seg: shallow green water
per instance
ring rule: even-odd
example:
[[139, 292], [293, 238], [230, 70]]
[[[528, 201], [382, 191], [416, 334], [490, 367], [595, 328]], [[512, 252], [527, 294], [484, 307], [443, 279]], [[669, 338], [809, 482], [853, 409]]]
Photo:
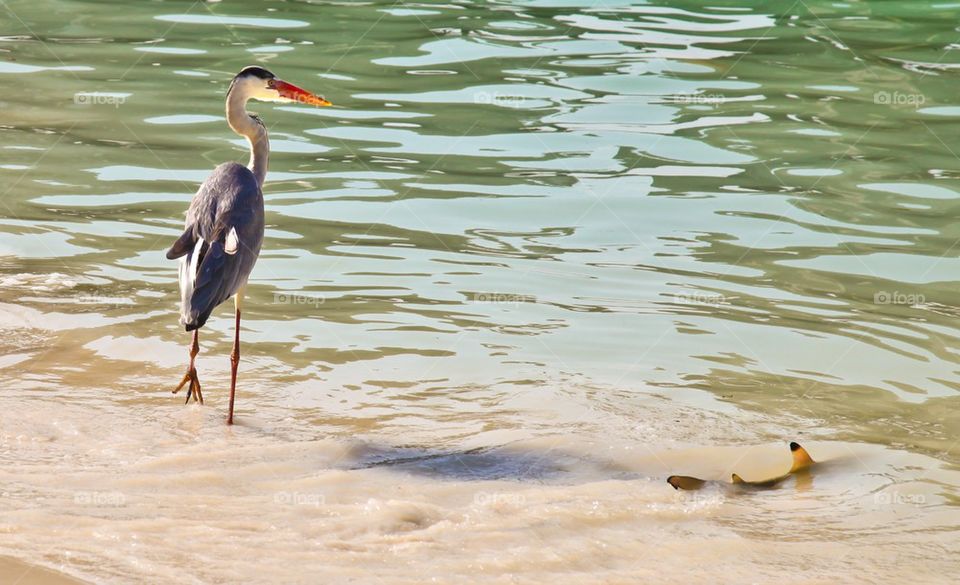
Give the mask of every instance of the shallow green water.
[[[653, 426], [661, 440], [699, 443], [731, 436], [760, 442], [783, 438], [783, 428], [809, 437], [896, 446], [955, 465], [960, 455], [958, 295], [960, 216], [957, 4], [901, 2], [710, 2], [456, 2], [449, 3], [139, 2], [120, 7], [92, 1], [5, 2], [0, 47], [0, 275], [4, 330], [0, 375], [12, 396], [126, 407], [139, 414], [180, 407], [167, 393], [186, 365], [188, 336], [177, 325], [176, 266], [163, 258], [193, 191], [218, 162], [246, 159], [245, 146], [223, 122], [223, 96], [232, 74], [254, 62], [332, 100], [337, 108], [255, 105], [271, 130], [266, 241], [245, 302], [239, 415], [298, 425], [325, 436], [372, 436], [392, 444], [486, 446], [557, 432], [597, 432], [615, 442]], [[226, 304], [203, 331], [200, 370], [212, 411], [223, 411], [232, 320]], [[720, 412], [726, 423], [650, 421], [643, 397], [653, 394], [695, 411]]]
[[[285, 78], [328, 95], [339, 109], [259, 106], [273, 132], [266, 247], [250, 287], [245, 352], [259, 366], [245, 378], [277, 389], [285, 408], [324, 409], [345, 394], [388, 402], [412, 393], [510, 381], [534, 384], [573, 378], [634, 389], [653, 386], [698, 388], [741, 406], [813, 416], [845, 435], [921, 442], [930, 451], [953, 450], [956, 425], [958, 214], [953, 127], [960, 114], [948, 51], [955, 9], [899, 4], [781, 6], [753, 12], [729, 3], [705, 10], [682, 4], [472, 3], [410, 7], [391, 4], [227, 4], [139, 3], [121, 10], [98, 3], [10, 3], [2, 75], [5, 210], [0, 242], [5, 302], [24, 305], [61, 324], [53, 336], [19, 341], [30, 384], [69, 382], [74, 360], [110, 371], [169, 371], [186, 356], [146, 347], [184, 341], [175, 321], [175, 268], [161, 256], [194, 189], [217, 162], [245, 157], [222, 120], [222, 95], [231, 74], [250, 62], [268, 65]], [[211, 322], [207, 348], [223, 352], [231, 323], [225, 317]], [[43, 291], [33, 281], [52, 271], [76, 285]], [[120, 354], [104, 347], [121, 339]]]

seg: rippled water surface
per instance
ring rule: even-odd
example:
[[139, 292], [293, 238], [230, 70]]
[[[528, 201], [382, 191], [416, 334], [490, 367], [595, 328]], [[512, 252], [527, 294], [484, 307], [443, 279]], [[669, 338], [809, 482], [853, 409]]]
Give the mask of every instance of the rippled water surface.
[[[534, 0], [510, 2], [104, 2], [13, 0], [0, 4], [0, 382], [0, 556], [0, 577], [25, 583], [75, 579], [97, 583], [342, 582], [709, 582], [715, 579], [790, 583], [944, 582], [960, 568], [960, 384], [958, 84], [960, 4], [916, 2], [675, 2]], [[225, 126], [222, 101], [231, 76], [251, 63], [333, 100], [335, 108], [255, 104], [270, 130], [272, 157], [266, 184], [267, 237], [244, 303], [237, 426], [225, 426], [233, 304], [222, 305], [202, 331], [199, 369], [207, 405], [186, 407], [170, 393], [186, 366], [188, 336], [177, 323], [176, 265], [164, 258], [196, 187], [220, 161], [246, 161], [246, 144]], [[662, 480], [673, 472], [725, 478], [733, 471], [775, 475], [788, 465], [788, 440], [801, 440], [823, 464], [808, 482], [789, 480], [773, 491], [676, 493]]]

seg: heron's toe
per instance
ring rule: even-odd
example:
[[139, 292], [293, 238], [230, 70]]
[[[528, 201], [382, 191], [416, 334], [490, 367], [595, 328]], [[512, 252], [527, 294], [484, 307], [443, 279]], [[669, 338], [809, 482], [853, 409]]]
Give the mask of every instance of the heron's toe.
[[171, 393], [177, 394], [184, 386], [187, 386], [187, 390], [185, 404], [190, 402], [191, 398], [203, 405], [203, 400], [201, 387], [197, 373], [196, 368], [190, 368], [184, 376], [180, 383]]
[[194, 377], [192, 382], [191, 387], [195, 401], [203, 405], [203, 399], [200, 382], [194, 370]]

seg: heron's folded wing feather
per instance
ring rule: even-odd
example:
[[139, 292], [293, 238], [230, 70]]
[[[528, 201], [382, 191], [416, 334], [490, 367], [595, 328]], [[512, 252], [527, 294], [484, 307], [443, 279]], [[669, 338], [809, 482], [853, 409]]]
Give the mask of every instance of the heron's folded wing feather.
[[222, 242], [212, 241], [200, 265], [197, 270], [197, 274], [194, 286], [195, 290], [212, 284], [216, 285], [222, 283], [224, 279], [216, 277], [220, 277], [226, 260]]

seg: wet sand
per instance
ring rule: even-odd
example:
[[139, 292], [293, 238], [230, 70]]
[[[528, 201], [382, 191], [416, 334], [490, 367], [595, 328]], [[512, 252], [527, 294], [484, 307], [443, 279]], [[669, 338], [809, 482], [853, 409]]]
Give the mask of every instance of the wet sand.
[[79, 580], [41, 566], [27, 563], [15, 558], [0, 556], [0, 583], [15, 585], [86, 585], [87, 582]]
[[[0, 551], [23, 560], [7, 562], [7, 572], [47, 565], [95, 583], [209, 583], [251, 580], [260, 583], [545, 583], [711, 582], [719, 575], [736, 582], [774, 582], [786, 584], [900, 582], [946, 583], [957, 567], [959, 513], [941, 486], [960, 484], [959, 475], [932, 458], [878, 446], [810, 440], [804, 443], [819, 464], [805, 482], [789, 479], [775, 489], [739, 493], [717, 488], [677, 493], [664, 479], [679, 472], [721, 481], [734, 471], [748, 478], [780, 473], [790, 466], [785, 441], [748, 445], [721, 422], [695, 430], [700, 437], [727, 433], [727, 446], [700, 446], [656, 439], [660, 429], [636, 429], [615, 444], [602, 434], [548, 435], [497, 443], [492, 435], [432, 445], [356, 436], [320, 436], [305, 421], [246, 411], [234, 428], [225, 427], [215, 394], [206, 407], [179, 405], [158, 394], [156, 399], [116, 404], [0, 399], [1, 484], [5, 487], [0, 524]], [[657, 420], [684, 420], [694, 416], [661, 400], [648, 399], [646, 406]], [[30, 572], [32, 582], [76, 583], [55, 573]]]

